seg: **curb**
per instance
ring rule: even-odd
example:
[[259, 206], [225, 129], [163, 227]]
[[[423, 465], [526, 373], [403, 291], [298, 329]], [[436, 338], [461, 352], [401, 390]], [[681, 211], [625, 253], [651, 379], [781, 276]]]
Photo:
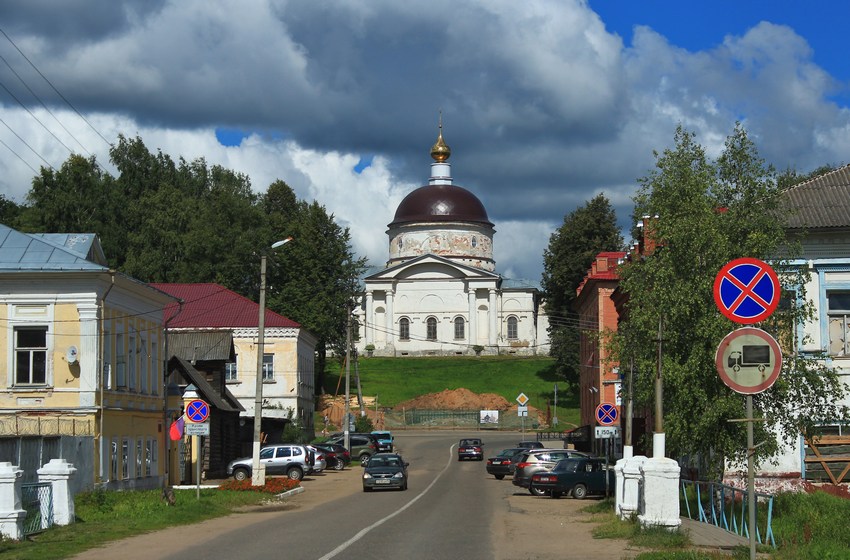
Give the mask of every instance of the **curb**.
[[282, 493], [277, 495], [278, 498], [285, 498], [290, 496], [299, 494], [304, 492], [305, 490], [304, 486], [300, 486], [298, 487], [293, 489]]

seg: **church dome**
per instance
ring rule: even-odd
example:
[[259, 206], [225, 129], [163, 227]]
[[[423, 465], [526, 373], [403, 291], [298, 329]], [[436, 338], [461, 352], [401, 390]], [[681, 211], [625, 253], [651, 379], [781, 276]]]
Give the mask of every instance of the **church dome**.
[[456, 185], [433, 184], [420, 187], [408, 194], [398, 206], [393, 220], [389, 227], [418, 222], [472, 222], [492, 226], [485, 209], [480, 200], [469, 191]]

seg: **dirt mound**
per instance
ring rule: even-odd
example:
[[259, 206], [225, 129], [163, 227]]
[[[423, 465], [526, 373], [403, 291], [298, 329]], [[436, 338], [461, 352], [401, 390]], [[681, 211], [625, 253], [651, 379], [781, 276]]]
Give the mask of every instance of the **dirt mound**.
[[447, 389], [443, 391], [420, 396], [410, 400], [399, 403], [395, 406], [395, 410], [406, 409], [426, 409], [459, 410], [465, 409], [482, 410], [507, 410], [511, 404], [502, 396], [491, 393], [476, 394], [465, 388], [459, 388], [454, 390]]

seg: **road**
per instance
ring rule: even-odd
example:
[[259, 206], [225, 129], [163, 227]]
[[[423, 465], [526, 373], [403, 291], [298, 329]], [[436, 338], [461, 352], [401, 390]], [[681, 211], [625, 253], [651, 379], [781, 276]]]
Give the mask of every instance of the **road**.
[[588, 503], [570, 499], [555, 500], [531, 496], [528, 492], [512, 485], [509, 479], [499, 481], [486, 473], [483, 461], [456, 461], [456, 447], [460, 437], [482, 437], [486, 456], [515, 445], [519, 434], [446, 432], [396, 433], [396, 447], [409, 463], [409, 490], [362, 493], [359, 467], [310, 477], [303, 482], [306, 491], [288, 500], [286, 504], [272, 510], [237, 514], [187, 527], [175, 528], [122, 541], [75, 557], [81, 560], [95, 560], [120, 557], [125, 560], [158, 558], [180, 560], [199, 558], [244, 560], [295, 556], [302, 559], [330, 560], [334, 558], [381, 559], [393, 557], [414, 560], [461, 558], [474, 560], [582, 558], [619, 560], [634, 557], [638, 551], [629, 549], [624, 541], [592, 539], [589, 516], [579, 511]]

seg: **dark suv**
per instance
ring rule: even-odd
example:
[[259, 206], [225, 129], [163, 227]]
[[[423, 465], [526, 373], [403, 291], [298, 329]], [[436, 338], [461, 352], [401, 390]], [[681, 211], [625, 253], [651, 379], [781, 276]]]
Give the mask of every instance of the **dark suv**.
[[513, 484], [528, 489], [531, 494], [539, 496], [545, 495], [544, 491], [534, 488], [532, 481], [532, 477], [535, 473], [550, 471], [560, 460], [577, 457], [590, 457], [590, 454], [574, 450], [558, 449], [533, 449], [522, 453], [518, 458], [513, 476]]
[[[373, 455], [378, 452], [379, 447], [377, 438], [371, 434], [367, 433], [349, 433], [350, 445], [350, 454], [352, 459], [356, 458], [362, 463], [366, 461]], [[325, 443], [345, 445], [344, 434], [338, 433], [331, 436]]]

